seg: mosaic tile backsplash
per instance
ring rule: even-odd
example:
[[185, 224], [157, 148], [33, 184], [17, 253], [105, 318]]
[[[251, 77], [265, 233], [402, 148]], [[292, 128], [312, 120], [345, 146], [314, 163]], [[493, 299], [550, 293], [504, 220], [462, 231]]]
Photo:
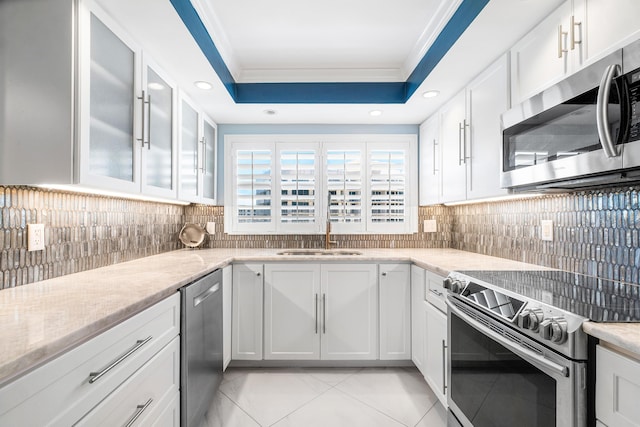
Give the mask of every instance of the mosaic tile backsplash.
[[[216, 232], [207, 238], [203, 247], [220, 248], [322, 248], [325, 235], [228, 235], [224, 233], [224, 207], [196, 205], [184, 206], [75, 194], [23, 187], [0, 187], [0, 287], [7, 288], [182, 248], [177, 236], [184, 222], [216, 222]], [[453, 248], [638, 284], [640, 280], [640, 187], [574, 193], [471, 205], [419, 207], [419, 232], [411, 235], [332, 235], [339, 248]], [[45, 223], [45, 251], [26, 252], [27, 223]], [[554, 241], [540, 240], [542, 219], [553, 221]], [[423, 233], [422, 226], [424, 219], [436, 219], [437, 233]]]

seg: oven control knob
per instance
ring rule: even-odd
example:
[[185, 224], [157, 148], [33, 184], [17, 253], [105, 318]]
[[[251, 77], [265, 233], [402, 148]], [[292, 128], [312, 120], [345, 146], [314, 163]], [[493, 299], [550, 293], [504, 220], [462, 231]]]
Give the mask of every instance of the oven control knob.
[[560, 344], [564, 342], [567, 338], [567, 322], [564, 318], [558, 317], [560, 318], [556, 318], [548, 319], [544, 320], [541, 325], [541, 329], [540, 333], [543, 339], [552, 341], [554, 343]]
[[446, 278], [443, 282], [443, 286], [444, 288], [449, 290], [453, 293], [460, 294], [464, 288], [464, 283], [461, 281], [457, 279]]
[[518, 326], [524, 329], [528, 329], [533, 331], [537, 331], [540, 325], [544, 318], [544, 314], [542, 310], [538, 308], [524, 309], [518, 316]]

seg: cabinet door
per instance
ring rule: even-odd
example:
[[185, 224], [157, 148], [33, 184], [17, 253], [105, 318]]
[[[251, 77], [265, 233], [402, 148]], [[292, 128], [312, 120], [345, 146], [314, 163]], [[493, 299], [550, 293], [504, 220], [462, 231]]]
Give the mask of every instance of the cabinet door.
[[440, 203], [442, 186], [441, 175], [441, 147], [439, 141], [439, 115], [435, 114], [425, 121], [420, 127], [419, 156], [420, 156], [419, 179], [419, 205], [423, 206]]
[[426, 323], [426, 373], [425, 378], [442, 404], [446, 407], [447, 405], [446, 397], [447, 377], [447, 316], [425, 301]]
[[176, 86], [171, 81], [152, 60], [145, 56], [143, 67], [144, 107], [145, 125], [143, 130], [142, 169], [142, 192], [146, 194], [175, 198], [177, 196], [176, 161], [177, 157], [176, 124], [175, 110], [176, 104]]
[[324, 264], [321, 269], [322, 330], [321, 347], [321, 359], [338, 360], [350, 360], [354, 359], [375, 360], [378, 355], [378, 303], [377, 264]]
[[200, 168], [199, 179], [202, 181], [198, 188], [201, 188], [201, 201], [205, 203], [216, 203], [216, 148], [217, 128], [215, 123], [211, 120], [203, 116], [202, 127], [202, 136], [200, 140], [201, 147], [199, 151], [200, 163]]
[[426, 312], [424, 308], [425, 300], [425, 270], [412, 264], [411, 269], [411, 342], [412, 360], [416, 366], [424, 376], [426, 375], [425, 352], [426, 330]]
[[517, 104], [564, 78], [571, 71], [569, 37], [569, 25], [572, 12], [572, 0], [567, 0], [557, 9], [513, 46], [511, 50], [512, 105]]
[[411, 360], [411, 276], [409, 264], [380, 264], [379, 269], [379, 294], [380, 302], [379, 306], [380, 360]]
[[198, 153], [199, 143], [199, 115], [198, 111], [188, 99], [181, 97], [179, 104], [180, 142], [179, 147], [179, 184], [178, 197], [183, 200], [196, 202], [200, 191], [198, 179], [199, 167]]
[[232, 342], [232, 359], [239, 360], [262, 360], [263, 354], [262, 348], [263, 344], [263, 264], [235, 264], [233, 268], [233, 286], [232, 297], [233, 303]]
[[81, 13], [81, 33], [89, 35], [84, 43], [80, 43], [80, 94], [81, 98], [80, 163], [80, 180], [82, 184], [121, 191], [140, 192], [140, 155], [142, 110], [140, 85], [141, 65], [140, 50], [136, 44], [104, 14], [84, 9]]
[[223, 371], [225, 371], [231, 360], [232, 342], [232, 296], [233, 266], [230, 265], [223, 268]]
[[640, 394], [640, 362], [606, 348], [599, 345], [596, 351], [596, 417], [603, 423], [609, 426], [628, 427], [635, 427], [640, 426], [640, 407], [637, 402]]
[[574, 12], [577, 21], [581, 15], [581, 24], [576, 30], [581, 32], [584, 38], [584, 48], [585, 63], [590, 63], [618, 48], [636, 40], [640, 37], [640, 26], [637, 21], [640, 14], [640, 3], [636, 0], [574, 0]]
[[464, 150], [465, 146], [465, 136], [468, 130], [468, 123], [466, 119], [465, 92], [464, 90], [459, 93], [439, 111], [440, 117], [440, 142], [442, 146], [442, 202], [460, 201], [466, 199], [466, 162]]
[[508, 77], [508, 55], [504, 55], [469, 84], [467, 88], [467, 118], [470, 125], [468, 131], [467, 148], [466, 153], [469, 158], [467, 162], [467, 199], [474, 199], [498, 196], [507, 194], [506, 190], [500, 188], [500, 183], [502, 132], [500, 116], [509, 108]]
[[264, 336], [264, 359], [320, 359], [320, 333], [319, 316], [320, 294], [320, 264], [271, 264], [265, 265]]

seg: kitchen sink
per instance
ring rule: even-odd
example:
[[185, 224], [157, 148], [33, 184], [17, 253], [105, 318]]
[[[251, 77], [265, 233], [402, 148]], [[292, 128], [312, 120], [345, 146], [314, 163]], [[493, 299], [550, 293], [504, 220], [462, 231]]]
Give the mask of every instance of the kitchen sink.
[[279, 252], [278, 251], [278, 255], [284, 255], [289, 256], [293, 255], [304, 256], [341, 256], [358, 255], [362, 255], [362, 253], [357, 251], [347, 250], [333, 250], [311, 249], [292, 249]]

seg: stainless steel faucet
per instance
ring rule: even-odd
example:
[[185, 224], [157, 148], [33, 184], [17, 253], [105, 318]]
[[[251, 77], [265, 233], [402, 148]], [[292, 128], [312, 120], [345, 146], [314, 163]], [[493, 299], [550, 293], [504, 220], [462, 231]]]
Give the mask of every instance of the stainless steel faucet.
[[331, 249], [331, 245], [337, 243], [337, 241], [332, 241], [330, 236], [331, 232], [330, 210], [331, 200], [331, 195], [332, 194], [328, 193], [327, 202], [326, 222], [325, 237], [325, 249]]

